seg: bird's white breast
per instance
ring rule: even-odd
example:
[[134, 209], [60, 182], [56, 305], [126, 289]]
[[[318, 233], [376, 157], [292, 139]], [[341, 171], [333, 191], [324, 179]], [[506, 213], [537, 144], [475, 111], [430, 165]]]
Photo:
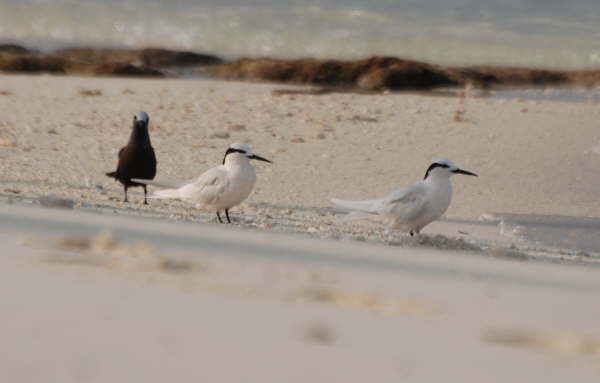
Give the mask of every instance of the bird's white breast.
[[418, 221], [416, 225], [416, 229], [420, 230], [426, 225], [440, 218], [447, 210], [450, 204], [452, 196], [452, 186], [449, 178], [441, 178], [443, 179], [432, 180], [428, 186], [427, 193], [428, 194], [427, 198], [428, 200], [422, 216]]
[[229, 185], [226, 193], [224, 193], [221, 204], [222, 204], [222, 209], [227, 209], [240, 203], [246, 199], [253, 189], [256, 180], [255, 169], [249, 162], [246, 162], [229, 167], [228, 172]]

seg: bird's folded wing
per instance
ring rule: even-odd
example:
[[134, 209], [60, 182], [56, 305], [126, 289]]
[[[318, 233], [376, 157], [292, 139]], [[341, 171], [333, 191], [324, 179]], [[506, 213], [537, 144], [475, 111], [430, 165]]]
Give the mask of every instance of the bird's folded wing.
[[397, 219], [403, 221], [410, 221], [420, 216], [426, 207], [427, 203], [425, 191], [418, 188], [407, 188], [394, 193], [384, 202], [383, 213], [394, 216]]
[[376, 199], [370, 200], [343, 200], [334, 198], [330, 200], [333, 204], [335, 209], [342, 212], [360, 212], [369, 214], [373, 214], [377, 213], [378, 206], [380, 205], [381, 201]]
[[166, 188], [179, 188], [190, 182], [191, 181], [184, 181], [162, 180], [150, 180], [144, 179], [132, 178], [131, 180], [134, 182], [140, 183], [148, 185], [152, 185], [161, 187]]
[[181, 198], [188, 198], [204, 204], [211, 204], [218, 200], [228, 188], [229, 182], [226, 171], [220, 167], [215, 167], [205, 172], [194, 181], [180, 188], [180, 192]]

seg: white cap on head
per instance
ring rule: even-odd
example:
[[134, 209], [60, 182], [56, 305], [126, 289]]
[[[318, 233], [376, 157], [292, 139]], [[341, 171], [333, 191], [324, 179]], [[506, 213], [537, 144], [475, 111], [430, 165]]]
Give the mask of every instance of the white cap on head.
[[142, 111], [138, 113], [134, 116], [134, 119], [137, 121], [143, 121], [147, 123], [149, 120], [149, 115], [145, 112]]
[[453, 162], [447, 159], [443, 159], [433, 162], [429, 167], [425, 175], [426, 180], [430, 174], [430, 173], [434, 172], [434, 174], [450, 176], [454, 174], [461, 174], [473, 176], [477, 176], [477, 174], [459, 168], [455, 166]]
[[245, 144], [239, 143], [234, 143], [229, 146], [229, 149], [232, 149], [244, 151], [246, 154], [247, 155], [252, 155], [253, 153], [249, 146]]
[[435, 161], [434, 162], [434, 163], [442, 166], [442, 167], [446, 167], [450, 169], [451, 170], [456, 169], [456, 167], [453, 162], [447, 159], [439, 159]]
[[245, 158], [252, 160], [257, 160], [266, 162], [271, 163], [271, 161], [258, 155], [254, 154], [248, 145], [239, 143], [234, 143], [229, 146], [226, 152], [225, 156], [223, 160], [224, 165], [229, 154], [238, 153], [244, 155]]

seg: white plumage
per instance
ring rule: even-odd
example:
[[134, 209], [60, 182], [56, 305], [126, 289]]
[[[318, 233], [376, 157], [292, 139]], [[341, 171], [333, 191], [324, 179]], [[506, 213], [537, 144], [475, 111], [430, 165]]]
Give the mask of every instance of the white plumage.
[[454, 174], [463, 174], [476, 176], [476, 174], [457, 168], [450, 160], [439, 160], [430, 165], [423, 180], [395, 191], [380, 199], [354, 201], [331, 199], [336, 208], [349, 213], [348, 218], [362, 218], [374, 215], [381, 216], [390, 223], [391, 228], [407, 232], [411, 234], [418, 234], [425, 226], [441, 217], [449, 207], [452, 197], [452, 185], [449, 178]]
[[224, 210], [229, 223], [229, 209], [244, 201], [252, 191], [256, 180], [255, 170], [250, 160], [255, 159], [271, 163], [271, 161], [254, 154], [247, 145], [236, 143], [231, 145], [226, 152], [222, 164], [208, 170], [192, 181], [156, 181], [135, 179], [135, 182], [150, 184], [163, 187], [170, 187], [170, 189], [156, 191], [150, 198], [165, 199], [178, 199], [195, 204], [198, 208], [216, 213], [219, 221], [222, 222], [219, 212]]

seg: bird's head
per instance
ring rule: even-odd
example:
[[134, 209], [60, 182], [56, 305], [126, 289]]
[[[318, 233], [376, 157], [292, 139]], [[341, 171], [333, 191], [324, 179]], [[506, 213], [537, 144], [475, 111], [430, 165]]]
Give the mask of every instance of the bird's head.
[[223, 159], [223, 165], [226, 161], [231, 155], [231, 158], [242, 158], [253, 159], [266, 162], [271, 163], [271, 161], [267, 159], [257, 155], [253, 153], [249, 146], [244, 144], [238, 143], [231, 144], [227, 150]]
[[145, 112], [142, 111], [138, 113], [134, 116], [133, 124], [134, 122], [134, 127], [145, 127], [147, 128], [149, 121], [149, 115]]
[[427, 179], [431, 177], [449, 177], [455, 174], [461, 174], [473, 176], [477, 176], [477, 174], [461, 169], [455, 166], [450, 160], [445, 159], [443, 160], [439, 160], [432, 163], [427, 170], [424, 179]]

